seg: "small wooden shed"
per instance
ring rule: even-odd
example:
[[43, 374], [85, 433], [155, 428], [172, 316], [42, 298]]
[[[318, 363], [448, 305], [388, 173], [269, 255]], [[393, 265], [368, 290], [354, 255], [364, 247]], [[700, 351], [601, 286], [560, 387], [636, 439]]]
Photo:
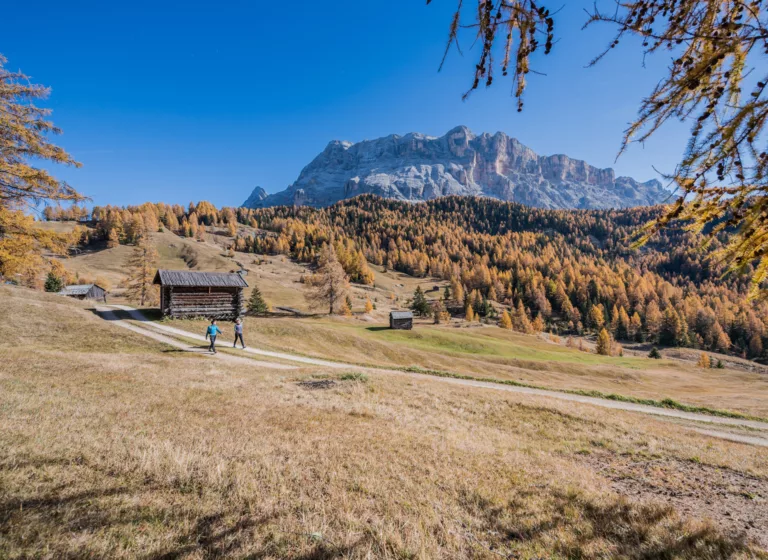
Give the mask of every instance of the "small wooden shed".
[[95, 284], [85, 284], [81, 285], [69, 285], [64, 287], [58, 294], [82, 300], [91, 299], [106, 302], [106, 290]]
[[175, 318], [190, 317], [202, 317], [225, 320], [234, 320], [244, 314], [244, 288], [248, 286], [241, 274], [205, 272], [158, 270], [153, 283], [160, 285], [160, 308], [162, 315]]
[[410, 311], [392, 311], [389, 316], [390, 318], [390, 328], [392, 329], [411, 330], [413, 326], [413, 313]]

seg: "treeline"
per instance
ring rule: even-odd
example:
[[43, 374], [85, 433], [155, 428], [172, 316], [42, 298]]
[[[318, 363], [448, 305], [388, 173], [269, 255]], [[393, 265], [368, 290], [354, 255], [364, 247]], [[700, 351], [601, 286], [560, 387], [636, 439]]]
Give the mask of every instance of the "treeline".
[[698, 239], [682, 229], [667, 228], [642, 249], [631, 249], [631, 239], [641, 226], [661, 213], [660, 207], [597, 211], [545, 210], [480, 198], [447, 197], [420, 204], [403, 203], [366, 195], [325, 208], [281, 207], [263, 209], [227, 208], [219, 210], [206, 201], [186, 206], [150, 203], [122, 208], [109, 206], [93, 208], [91, 236], [112, 245], [135, 242], [144, 230], [167, 229], [182, 236], [203, 239], [208, 231], [229, 237], [233, 250], [262, 254], [284, 254], [302, 262], [316, 262], [323, 244], [332, 244], [347, 275], [354, 282], [371, 284], [376, 280], [367, 262], [420, 277], [434, 276], [451, 282], [450, 298], [458, 308], [483, 317], [500, 316], [506, 309], [518, 329], [543, 329], [561, 334], [608, 331], [619, 341], [641, 341], [731, 353], [751, 358], [762, 358], [768, 341], [768, 306], [762, 302], [747, 302], [748, 278], [734, 275], [722, 277], [724, 271], [711, 257], [724, 241], [722, 236], [703, 250]]
[[[373, 285], [374, 275], [361, 248], [353, 239], [343, 236], [334, 236], [331, 228], [324, 228], [322, 232], [314, 230], [311, 234], [303, 231], [300, 225], [293, 226], [291, 236], [280, 235], [281, 225], [277, 223], [273, 224], [274, 232], [260, 235], [239, 235], [238, 222], [252, 225], [248, 210], [228, 208], [218, 209], [206, 201], [191, 203], [186, 207], [161, 203], [146, 203], [136, 206], [119, 207], [115, 206], [95, 206], [89, 214], [82, 214], [76, 206], [69, 209], [58, 208], [51, 215], [53, 219], [72, 220], [75, 215], [79, 221], [88, 220], [93, 228], [84, 232], [81, 242], [85, 244], [102, 241], [110, 248], [120, 244], [133, 245], [147, 232], [167, 230], [181, 236], [203, 241], [208, 233], [219, 233], [232, 238], [231, 249], [243, 252], [279, 254], [288, 254], [303, 262], [312, 263], [316, 261], [323, 244], [329, 242], [333, 244], [339, 261], [352, 282]], [[309, 244], [304, 243], [304, 238], [314, 240]]]
[[641, 226], [661, 213], [659, 208], [595, 211], [544, 210], [482, 198], [448, 197], [420, 204], [403, 203], [364, 195], [323, 209], [282, 207], [253, 210], [238, 209], [238, 220], [262, 231], [238, 242], [238, 249], [286, 254], [304, 260], [329, 238], [353, 239], [369, 262], [420, 277], [433, 276], [451, 281], [454, 296], [469, 299], [474, 312], [482, 315], [496, 313], [491, 301], [510, 310], [517, 322], [543, 325], [546, 330], [565, 334], [608, 329], [618, 341], [641, 341], [735, 353], [750, 358], [763, 358], [768, 320], [768, 308], [765, 303], [746, 302], [748, 279], [736, 276], [722, 277], [723, 271], [711, 257], [724, 240], [718, 238], [704, 251], [697, 238], [682, 229], [669, 228], [640, 250], [631, 249], [631, 238]]

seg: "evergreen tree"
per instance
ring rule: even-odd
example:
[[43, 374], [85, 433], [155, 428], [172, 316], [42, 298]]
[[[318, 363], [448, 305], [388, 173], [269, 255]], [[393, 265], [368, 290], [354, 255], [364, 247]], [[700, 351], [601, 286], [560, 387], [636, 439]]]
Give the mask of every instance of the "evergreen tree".
[[410, 308], [419, 316], [425, 316], [429, 315], [431, 310], [430, 305], [425, 296], [420, 286], [417, 286], [413, 298]]
[[247, 307], [249, 313], [255, 315], [261, 315], [266, 314], [269, 310], [269, 305], [265, 302], [258, 286], [254, 286], [249, 299]]
[[64, 288], [64, 284], [61, 278], [52, 272], [48, 272], [44, 286], [45, 291], [48, 292], [58, 293]]
[[654, 359], [661, 359], [661, 355], [657, 347], [653, 346], [648, 355], [649, 358]]
[[674, 308], [670, 306], [664, 311], [661, 328], [659, 334], [659, 343], [670, 346], [683, 346], [687, 344], [687, 327], [682, 321], [680, 316]]

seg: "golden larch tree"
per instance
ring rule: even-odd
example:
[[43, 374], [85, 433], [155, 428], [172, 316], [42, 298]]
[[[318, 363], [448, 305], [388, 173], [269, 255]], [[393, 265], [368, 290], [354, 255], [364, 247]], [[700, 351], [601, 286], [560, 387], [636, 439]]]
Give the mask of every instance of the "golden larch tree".
[[[768, 118], [768, 75], [764, 63], [768, 33], [768, 5], [758, 1], [707, 0], [628, 0], [617, 3], [601, 13], [596, 2], [583, 27], [606, 22], [617, 30], [605, 49], [594, 57], [590, 65], [595, 65], [629, 37], [639, 37], [644, 58], [656, 53], [672, 57], [653, 90], [642, 100], [637, 116], [626, 130], [618, 155], [622, 154], [632, 142], [645, 143], [670, 120], [691, 124], [691, 133], [678, 165], [663, 176], [678, 189], [676, 200], [666, 208], [661, 217], [650, 222], [640, 234], [638, 245], [673, 221], [681, 221], [691, 229], [713, 237], [728, 227], [736, 232], [719, 251], [719, 257], [734, 271], [753, 271], [751, 296], [768, 297], [768, 178], [768, 150], [764, 144]], [[499, 70], [504, 77], [511, 73], [518, 112], [523, 109], [523, 96], [533, 54], [542, 50], [547, 55], [554, 45], [555, 14], [535, 0], [459, 0], [451, 22], [443, 61], [454, 44], [458, 51], [460, 30], [468, 29], [480, 47], [471, 87], [464, 97], [481, 85], [491, 86]]]
[[21, 72], [9, 72], [5, 67], [6, 59], [0, 54], [0, 277], [19, 277], [32, 284], [43, 266], [42, 251], [47, 249], [55, 254], [64, 255], [75, 240], [72, 236], [38, 228], [28, 212], [40, 202], [80, 201], [84, 198], [66, 183], [55, 178], [47, 171], [33, 164], [43, 161], [73, 166], [81, 166], [66, 151], [50, 142], [47, 136], [61, 133], [47, 118], [51, 110], [36, 106], [35, 102], [48, 96], [49, 90], [43, 86], [30, 83], [29, 78]]
[[607, 329], [603, 328], [600, 332], [597, 338], [596, 345], [596, 353], [602, 355], [611, 355], [612, 340], [610, 334]]
[[333, 245], [326, 243], [321, 249], [318, 261], [318, 270], [308, 280], [309, 289], [306, 295], [307, 300], [313, 307], [328, 306], [330, 315], [341, 309], [342, 303], [345, 304], [349, 289], [349, 280], [343, 268], [338, 259]]
[[148, 233], [144, 232], [139, 237], [132, 256], [128, 262], [129, 275], [127, 281], [125, 294], [128, 299], [137, 302], [142, 306], [156, 304], [158, 300], [158, 289], [153, 283], [157, 268], [158, 253]]

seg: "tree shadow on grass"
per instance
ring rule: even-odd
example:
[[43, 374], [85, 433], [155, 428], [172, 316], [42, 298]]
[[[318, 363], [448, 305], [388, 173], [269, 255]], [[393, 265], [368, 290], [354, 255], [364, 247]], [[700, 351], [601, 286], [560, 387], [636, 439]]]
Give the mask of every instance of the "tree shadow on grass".
[[[754, 552], [747, 542], [745, 534], [724, 534], [709, 523], [686, 520], [678, 516], [674, 508], [668, 505], [649, 502], [632, 502], [620, 497], [595, 498], [579, 493], [544, 488], [524, 492], [503, 506], [492, 505], [488, 500], [476, 494], [465, 496], [465, 505], [473, 515], [483, 519], [483, 530], [497, 535], [502, 542], [494, 543], [499, 547], [517, 547], [525, 543], [542, 545], [568, 558], [580, 558], [600, 556], [595, 550], [608, 548], [612, 557], [635, 560], [697, 558], [730, 559]], [[533, 495], [542, 502], [536, 523], [528, 523], [531, 507], [525, 499]]]
[[[116, 546], [124, 553], [145, 560], [171, 560], [184, 557], [219, 558], [227, 557], [264, 558], [290, 557], [299, 560], [323, 560], [351, 556], [360, 543], [339, 546], [323, 538], [315, 539], [311, 534], [283, 532], [270, 524], [287, 513], [278, 510], [261, 516], [253, 514], [241, 504], [227, 505], [211, 513], [195, 506], [193, 501], [180, 507], [178, 489], [166, 484], [121, 482], [111, 470], [103, 471], [85, 463], [57, 458], [23, 456], [0, 462], [0, 482], [9, 482], [8, 491], [0, 496], [0, 557], [33, 557], [44, 548], [52, 557], [66, 559], [109, 556]], [[136, 537], [156, 543], [154, 550], [141, 550]], [[73, 490], [73, 473], [75, 479], [90, 481]], [[30, 487], [21, 482], [34, 479], [41, 482]], [[54, 480], [67, 480], [59, 484]]]

